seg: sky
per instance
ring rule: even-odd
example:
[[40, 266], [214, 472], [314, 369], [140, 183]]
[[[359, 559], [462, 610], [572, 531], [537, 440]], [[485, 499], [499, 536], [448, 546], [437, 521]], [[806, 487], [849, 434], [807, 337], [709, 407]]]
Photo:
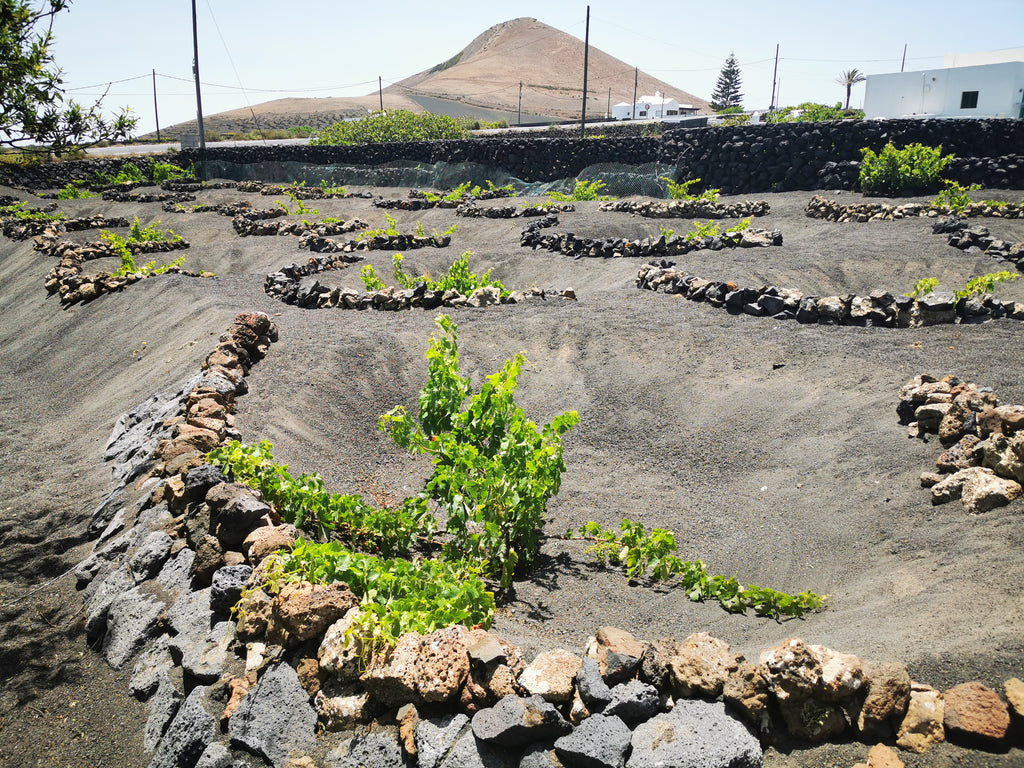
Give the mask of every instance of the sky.
[[[858, 0], [849, 3], [795, 0], [731, 0], [727, 3], [686, 0], [590, 0], [590, 44], [686, 92], [708, 99], [727, 56], [734, 53], [741, 68], [743, 103], [750, 110], [770, 104], [776, 49], [779, 45], [776, 105], [810, 101], [833, 104], [844, 99], [845, 89], [835, 82], [842, 71], [855, 68], [866, 74], [899, 72], [906, 45], [906, 72], [942, 67], [943, 55], [1024, 47], [1024, 0]], [[210, 114], [287, 97], [359, 96], [376, 91], [378, 75], [388, 85], [451, 58], [488, 27], [518, 17], [529, 16], [582, 39], [588, 3], [564, 0], [471, 0], [385, 0], [376, 3], [321, 0], [196, 0], [203, 112]], [[161, 127], [195, 118], [191, 0], [75, 0], [55, 21], [53, 55], [63, 74], [67, 96], [88, 105], [105, 93], [105, 112], [128, 106], [138, 119], [137, 134], [155, 130], [153, 71]], [[851, 107], [863, 104], [864, 84], [854, 86]]]

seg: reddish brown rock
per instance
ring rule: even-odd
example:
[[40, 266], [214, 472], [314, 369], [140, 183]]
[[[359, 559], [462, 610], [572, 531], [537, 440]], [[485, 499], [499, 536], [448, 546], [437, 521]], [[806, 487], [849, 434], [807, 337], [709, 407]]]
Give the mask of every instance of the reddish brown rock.
[[414, 758], [417, 754], [417, 748], [415, 738], [415, 730], [421, 719], [415, 705], [411, 704], [407, 704], [400, 708], [396, 717], [399, 727], [399, 739], [406, 754]]
[[229, 700], [221, 716], [222, 721], [228, 720], [234, 713], [250, 690], [250, 683], [243, 677], [233, 679], [228, 683], [229, 691]]
[[184, 476], [190, 469], [205, 464], [205, 455], [196, 451], [186, 451], [166, 461], [163, 468], [163, 474], [167, 476], [180, 475]]
[[605, 626], [598, 629], [594, 641], [587, 647], [587, 655], [596, 660], [602, 676], [610, 682], [614, 682], [628, 679], [638, 667], [647, 645], [628, 632], [611, 626]]
[[897, 733], [897, 745], [904, 750], [920, 753], [926, 752], [934, 744], [945, 740], [944, 713], [944, 704], [941, 694], [936, 690], [928, 686], [912, 682], [908, 711]]
[[225, 566], [232, 566], [245, 564], [246, 560], [245, 556], [241, 553], [236, 551], [226, 551], [223, 556], [223, 561]]
[[518, 682], [530, 695], [538, 695], [550, 702], [567, 702], [571, 700], [574, 689], [574, 679], [582, 664], [582, 658], [564, 649], [557, 649], [539, 654], [524, 670], [519, 677]]
[[857, 730], [864, 734], [887, 738], [891, 737], [905, 717], [910, 701], [911, 680], [905, 666], [894, 662], [870, 663], [865, 665], [866, 696], [857, 716], [856, 723]]
[[723, 699], [734, 709], [742, 715], [747, 722], [754, 726], [759, 735], [768, 735], [771, 729], [771, 719], [769, 709], [770, 694], [766, 667], [743, 661], [725, 682], [722, 691]]
[[397, 706], [416, 701], [418, 697], [417, 684], [417, 668], [423, 637], [415, 632], [403, 634], [394, 647], [374, 657], [361, 677], [364, 687], [374, 700], [386, 706]]
[[224, 566], [224, 551], [219, 541], [216, 537], [206, 534], [200, 540], [196, 549], [196, 554], [190, 569], [190, 575], [197, 579], [200, 583], [209, 584], [215, 571]]
[[302, 686], [309, 694], [312, 699], [319, 691], [321, 687], [324, 675], [320, 668], [318, 661], [313, 658], [301, 658], [296, 666], [296, 671], [299, 681]]
[[454, 697], [458, 692], [469, 673], [470, 665], [467, 650], [468, 629], [459, 625], [435, 631], [423, 638], [417, 668], [416, 689], [424, 702], [433, 703], [446, 701]]
[[968, 739], [978, 739], [990, 742], [1000, 742], [1005, 739], [1010, 725], [1008, 709], [999, 695], [979, 682], [968, 682], [954, 687], [944, 694], [945, 709], [944, 720], [945, 729], [950, 738], [957, 737]]
[[766, 669], [768, 682], [774, 695], [780, 702], [793, 701], [800, 701], [810, 698], [821, 679], [821, 664], [809, 645], [799, 638], [789, 638], [775, 646], [761, 652], [759, 661]]
[[251, 562], [255, 565], [274, 552], [283, 549], [290, 549], [295, 543], [297, 539], [297, 531], [293, 525], [289, 524], [274, 526], [262, 526], [255, 529], [245, 537], [242, 544], [243, 550], [248, 556]]
[[1019, 720], [1024, 719], [1024, 682], [1017, 678], [1010, 678], [1004, 684], [1004, 691], [1005, 697], [1008, 703], [1010, 712]]
[[883, 744], [878, 744], [870, 749], [867, 762], [855, 764], [852, 768], [905, 768], [905, 764], [892, 749]]
[[344, 616], [349, 609], [359, 604], [359, 599], [342, 583], [314, 585], [304, 581], [287, 583], [273, 600], [273, 610], [275, 621], [280, 623], [296, 641], [300, 642], [313, 639], [323, 634], [327, 627]]
[[207, 453], [220, 445], [221, 437], [216, 432], [182, 422], [174, 427], [173, 434], [177, 442], [189, 444], [195, 450], [203, 453]]
[[669, 677], [674, 693], [679, 696], [687, 698], [700, 696], [714, 698], [721, 694], [725, 683], [729, 676], [737, 670], [742, 657], [738, 654], [732, 653], [729, 645], [705, 632], [691, 634], [676, 649], [676, 653], [668, 662]]
[[192, 402], [188, 406], [188, 418], [210, 418], [224, 420], [227, 414], [227, 410], [222, 402], [208, 395]]
[[238, 355], [228, 348], [223, 347], [219, 347], [209, 354], [204, 362], [203, 367], [221, 366], [227, 368], [233, 368], [240, 367], [240, 363]]
[[270, 596], [260, 589], [244, 594], [239, 604], [239, 620], [237, 632], [240, 640], [253, 640], [265, 637], [273, 620], [273, 604]]
[[971, 466], [976, 466], [979, 462], [974, 456], [974, 449], [981, 441], [976, 435], [966, 435], [954, 445], [940, 455], [936, 461], [936, 466], [941, 473], [953, 473]]
[[214, 433], [217, 437], [218, 441], [223, 440], [226, 428], [226, 423], [225, 419], [218, 419], [210, 417], [189, 417], [186, 423], [188, 425], [201, 428]]

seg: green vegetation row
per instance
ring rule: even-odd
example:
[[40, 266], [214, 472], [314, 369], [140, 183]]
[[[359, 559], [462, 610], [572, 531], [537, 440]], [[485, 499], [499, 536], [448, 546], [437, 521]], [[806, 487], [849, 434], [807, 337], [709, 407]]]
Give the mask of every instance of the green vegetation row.
[[128, 236], [124, 237], [108, 230], [101, 230], [99, 234], [102, 241], [108, 244], [121, 261], [120, 267], [111, 276], [116, 277], [124, 277], [132, 274], [144, 276], [164, 274], [171, 269], [181, 267], [185, 260], [184, 256], [162, 265], [157, 266], [155, 259], [138, 267], [129, 245], [150, 242], [180, 242], [184, 239], [171, 229], [160, 230], [161, 221], [156, 221], [144, 227], [140, 224], [138, 217], [134, 217]]
[[[436, 291], [454, 290], [464, 296], [469, 296], [479, 288], [496, 287], [503, 298], [511, 293], [501, 282], [490, 277], [491, 269], [480, 276], [470, 270], [468, 265], [471, 251], [467, 250], [451, 264], [449, 268], [435, 281], [428, 275], [412, 276], [404, 270], [404, 258], [402, 254], [395, 254], [392, 258], [394, 278], [398, 286], [404, 289], [413, 289], [423, 284], [427, 290]], [[380, 278], [372, 265], [368, 264], [361, 269], [360, 276], [367, 291], [373, 292], [385, 290], [387, 286]]]
[[[979, 297], [993, 293], [997, 284], [1018, 279], [1021, 274], [1001, 271], [971, 278], [967, 282], [964, 288], [953, 292], [955, 299], [959, 300], [974, 297]], [[933, 277], [926, 277], [917, 281], [912, 291], [904, 295], [917, 301], [933, 293], [938, 286], [938, 279]]]

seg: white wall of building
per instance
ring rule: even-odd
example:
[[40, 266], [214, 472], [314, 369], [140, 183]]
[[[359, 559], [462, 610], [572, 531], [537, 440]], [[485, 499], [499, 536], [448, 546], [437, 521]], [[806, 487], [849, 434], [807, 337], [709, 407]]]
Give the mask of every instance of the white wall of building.
[[698, 110], [690, 104], [679, 104], [677, 100], [661, 96], [659, 92], [653, 96], [641, 96], [635, 105], [623, 102], [612, 106], [612, 116], [614, 120], [633, 119], [642, 120], [672, 118], [695, 114]]
[[864, 110], [866, 118], [893, 118], [919, 116], [983, 118], [988, 117], [1020, 118], [1024, 96], [1024, 61], [1013, 62], [867, 76]]

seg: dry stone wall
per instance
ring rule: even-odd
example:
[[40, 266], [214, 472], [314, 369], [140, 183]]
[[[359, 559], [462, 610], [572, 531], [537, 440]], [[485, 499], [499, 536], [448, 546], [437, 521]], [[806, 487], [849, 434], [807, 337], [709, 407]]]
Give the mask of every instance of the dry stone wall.
[[668, 129], [658, 137], [557, 138], [511, 135], [431, 142], [403, 142], [346, 146], [304, 146], [208, 147], [202, 155], [197, 148], [145, 158], [113, 158], [59, 163], [32, 169], [0, 169], [4, 183], [36, 189], [56, 189], [76, 179], [89, 177], [98, 170], [115, 175], [126, 162], [147, 164], [152, 162], [195, 163], [205, 177], [244, 178], [271, 178], [268, 168], [281, 164], [377, 166], [400, 161], [428, 163], [473, 163], [502, 170], [523, 181], [551, 181], [575, 177], [586, 167], [599, 164], [640, 165], [654, 163], [675, 168], [677, 180], [700, 178], [704, 184], [732, 195], [769, 190], [855, 189], [862, 147], [878, 150], [889, 140], [899, 145], [915, 142], [941, 147], [957, 157], [943, 175], [963, 183], [979, 183], [988, 188], [1024, 188], [1024, 120], [921, 120], [846, 121]]

